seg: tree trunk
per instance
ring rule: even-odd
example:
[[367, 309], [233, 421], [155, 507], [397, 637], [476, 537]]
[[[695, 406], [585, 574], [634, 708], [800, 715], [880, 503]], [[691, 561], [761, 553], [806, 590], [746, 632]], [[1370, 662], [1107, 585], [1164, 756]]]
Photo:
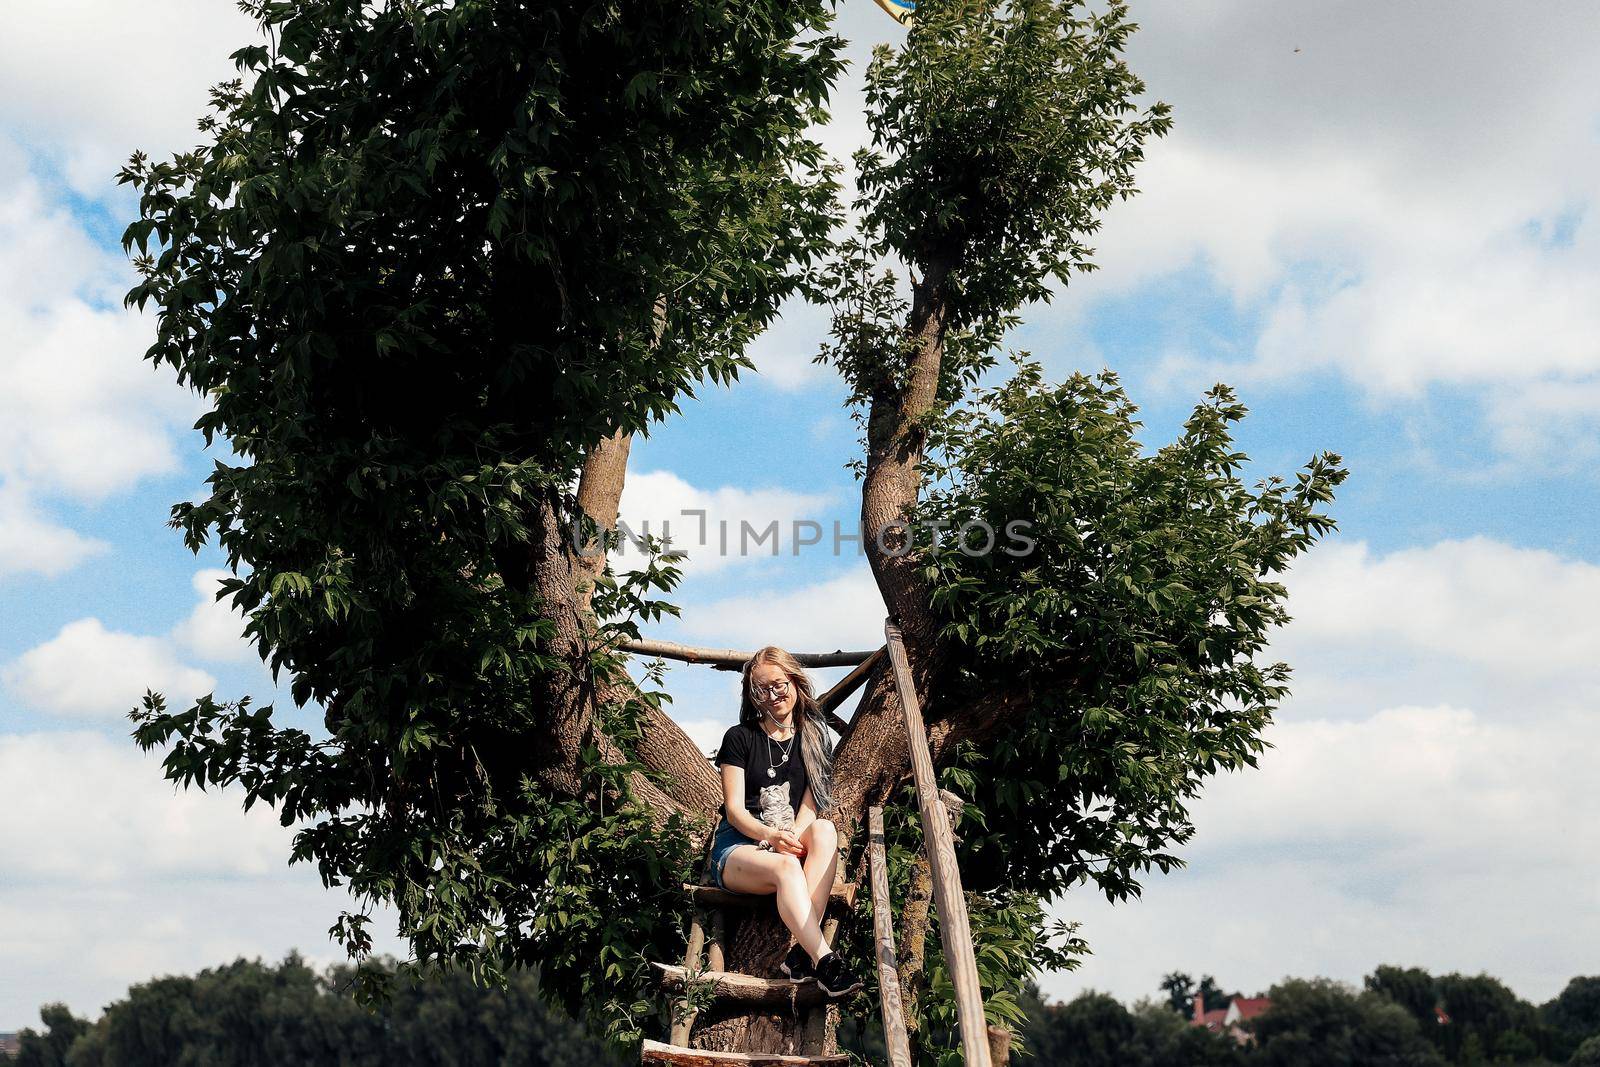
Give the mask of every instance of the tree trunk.
[[[866, 462], [862, 487], [861, 521], [864, 549], [886, 607], [902, 628], [914, 688], [932, 720], [941, 710], [935, 696], [945, 657], [931, 611], [929, 593], [910, 552], [909, 533], [903, 527], [919, 497], [927, 437], [922, 422], [936, 408], [949, 304], [946, 286], [951, 268], [949, 260], [935, 257], [916, 283], [906, 329], [913, 345], [904, 381], [880, 381], [870, 386]], [[869, 805], [886, 802], [895, 786], [908, 773], [910, 762], [903, 719], [891, 671], [885, 666], [869, 681], [854, 718], [852, 731], [836, 755], [836, 821], [845, 840], [852, 837]]]
[[[698, 1020], [692, 1043], [694, 1047], [711, 1051], [728, 1051], [806, 1054], [807, 1012], [797, 1010], [762, 1010], [754, 1012], [732, 1006], [719, 1008], [714, 1006]], [[760, 977], [782, 978], [778, 968], [791, 943], [791, 935], [779, 918], [775, 907], [749, 910], [735, 918], [731, 915], [726, 969]]]

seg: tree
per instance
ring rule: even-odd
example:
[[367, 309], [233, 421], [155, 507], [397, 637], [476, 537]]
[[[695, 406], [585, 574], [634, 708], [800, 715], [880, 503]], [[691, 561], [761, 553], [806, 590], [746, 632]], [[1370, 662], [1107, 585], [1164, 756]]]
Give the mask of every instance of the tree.
[[1245, 1052], [1233, 1038], [1193, 1026], [1164, 1006], [1141, 1000], [1131, 1011], [1106, 994], [1084, 992], [1066, 1004], [1045, 1004], [1033, 988], [1028, 999], [1028, 1022], [1023, 1031], [1024, 1045], [1037, 1063], [1054, 1067], [1091, 1067], [1100, 1063], [1127, 1067], [1240, 1067], [1245, 1061]]
[[[611, 538], [630, 440], [704, 383], [730, 383], [783, 296], [815, 286], [836, 312], [827, 360], [846, 378], [865, 431], [861, 510], [864, 549], [886, 604], [900, 622], [944, 782], [967, 796], [963, 847], [976, 917], [1023, 948], [983, 958], [991, 1005], [1004, 1012], [1030, 972], [1082, 946], [1050, 936], [1038, 901], [1087, 879], [1120, 900], [1194, 832], [1185, 804], [1213, 772], [1253, 765], [1288, 667], [1255, 662], [1285, 611], [1277, 574], [1333, 526], [1321, 510], [1344, 475], [1336, 456], [1315, 457], [1294, 480], [1244, 484], [1230, 429], [1245, 413], [1226, 387], [1210, 392], [1173, 444], [1149, 454], [1136, 438], [1136, 410], [1112, 374], [1049, 383], [1025, 357], [997, 383], [999, 345], [1021, 309], [1093, 264], [1087, 241], [1168, 119], [1120, 57], [1132, 25], [1121, 3], [1093, 13], [1074, 0], [922, 3], [903, 47], [878, 52], [867, 75], [872, 148], [857, 157], [862, 229], [817, 271], [834, 216], [832, 175], [808, 133], [839, 65], [822, 0], [679, 6], [408, 0], [383, 5], [249, 3], [272, 43], [235, 54], [252, 80], [219, 87], [203, 147], [162, 164], [136, 157], [122, 176], [141, 190], [141, 216], [125, 236], [146, 275], [129, 300], [160, 308], [153, 358], [212, 400], [200, 430], [227, 440], [240, 458], [217, 466], [207, 499], [173, 509], [192, 547], [216, 538], [234, 572], [223, 593], [249, 614], [248, 633], [300, 702], [324, 709], [324, 737], [240, 698], [172, 710], [154, 693], [136, 716], [142, 746], [167, 746], [166, 775], [184, 784], [237, 784], [299, 829], [293, 854], [366, 901], [393, 903], [417, 960], [492, 974], [535, 962], [556, 1001], [608, 1016], [619, 1038], [640, 1033], [644, 960], [676, 954], [682, 905], [674, 893], [720, 800], [717, 778], [650, 689], [631, 682], [614, 647], [660, 613], [677, 576], [670, 556], [623, 580], [566, 535], [573, 526]], [[848, 839], [870, 803], [898, 802], [909, 764], [893, 682], [877, 670], [837, 754], [835, 818]], [[925, 896], [899, 909], [911, 1024], [937, 1022], [941, 966]], [[1031, 551], [970, 554], [919, 536], [934, 527], [1002, 529], [1031, 520]], [[708, 1048], [753, 1047], [789, 1024], [707, 1015], [696, 1039]], [[777, 924], [735, 946], [731, 966], [757, 972], [784, 949]], [[340, 915], [333, 932], [357, 958], [370, 951], [366, 913]]]
[[1557, 1035], [1560, 1047], [1553, 1050], [1557, 1058], [1573, 1051], [1589, 1038], [1600, 1036], [1600, 976], [1582, 976], [1571, 979], [1558, 996], [1540, 1008], [1542, 1021]]
[[[387, 999], [370, 1012], [351, 997], [354, 975], [348, 967], [318, 973], [293, 954], [276, 966], [243, 959], [190, 976], [166, 977], [131, 987], [126, 997], [112, 1003], [94, 1027], [76, 1041], [64, 1062], [71, 1067], [137, 1067], [144, 1064], [203, 1064], [209, 1067], [272, 1067], [286, 1063], [351, 1067], [444, 1067], [495, 1064], [505, 1067], [575, 1067], [618, 1063], [597, 1040], [545, 1007], [539, 998], [537, 977], [524, 971], [510, 975], [505, 988], [484, 988], [465, 974], [437, 975], [420, 982], [396, 980]], [[389, 960], [374, 964], [389, 971]]]
[[1163, 977], [1160, 987], [1166, 996], [1165, 1005], [1173, 1011], [1181, 1015], [1189, 1015], [1193, 1009], [1192, 999], [1195, 988], [1194, 981], [1188, 974], [1181, 972], [1172, 972]]
[[45, 1027], [44, 1033], [25, 1028], [18, 1033], [18, 1049], [12, 1060], [17, 1067], [66, 1067], [68, 1053], [74, 1042], [89, 1028], [87, 1021], [75, 1017], [64, 1003], [50, 1003], [40, 1008], [40, 1018]]
[[1269, 990], [1273, 1008], [1247, 1023], [1258, 1045], [1251, 1058], [1254, 1063], [1300, 1067], [1422, 1067], [1445, 1062], [1423, 1034], [1415, 1020], [1404, 1009], [1386, 997], [1370, 991], [1357, 994], [1340, 983], [1325, 979], [1301, 980], [1293, 978]]
[[1434, 1031], [1447, 1058], [1454, 1063], [1489, 1062], [1501, 1057], [1511, 1062], [1533, 1058], [1548, 1041], [1534, 1007], [1521, 999], [1502, 982], [1486, 974], [1469, 976], [1453, 973], [1436, 978], [1443, 1009], [1450, 1019], [1449, 1025], [1436, 1027]]
[[1410, 1013], [1424, 1033], [1431, 1034], [1439, 1024], [1436, 1012], [1441, 1008], [1440, 994], [1435, 980], [1425, 969], [1380, 965], [1364, 981], [1365, 988], [1387, 997]]
[[[170, 712], [152, 697], [137, 733], [142, 745], [170, 743], [166, 773], [183, 783], [244, 785], [246, 803], [273, 803], [299, 831], [293, 853], [363, 900], [393, 903], [418, 958], [492, 971], [539, 960], [552, 993], [571, 1007], [616, 1004], [641, 953], [661, 952], [679, 937], [671, 899], [693, 847], [688, 821], [714, 808], [716, 775], [659, 705], [631, 689], [596, 626], [633, 587], [585, 582], [590, 564], [561, 530], [577, 507], [614, 514], [626, 439], [704, 381], [728, 381], [831, 225], [832, 179], [806, 134], [839, 64], [821, 0], [690, 7], [423, 0], [367, 5], [247, 3], [271, 41], [234, 55], [251, 80], [218, 87], [203, 147], [156, 165], [137, 155], [122, 176], [141, 190], [141, 217], [126, 233], [146, 276], [128, 299], [160, 307], [158, 336], [148, 355], [213, 401], [199, 429], [228, 440], [240, 460], [216, 465], [207, 499], [174, 508], [174, 522], [195, 547], [214, 537], [237, 575], [225, 587], [270, 666], [289, 675], [295, 701], [325, 708], [323, 739], [243, 700]], [[334, 933], [358, 957], [370, 949], [365, 913], [342, 914]]]
[[1583, 1041], [1566, 1062], [1571, 1067], [1600, 1067], [1600, 1037], [1591, 1037]]

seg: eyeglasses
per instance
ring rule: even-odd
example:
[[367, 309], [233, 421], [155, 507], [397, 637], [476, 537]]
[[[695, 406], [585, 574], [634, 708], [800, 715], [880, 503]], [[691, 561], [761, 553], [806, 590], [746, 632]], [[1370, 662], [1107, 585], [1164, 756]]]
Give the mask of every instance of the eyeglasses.
[[790, 688], [790, 683], [786, 680], [765, 685], [752, 685], [752, 691], [758, 697], [774, 698], [786, 694]]

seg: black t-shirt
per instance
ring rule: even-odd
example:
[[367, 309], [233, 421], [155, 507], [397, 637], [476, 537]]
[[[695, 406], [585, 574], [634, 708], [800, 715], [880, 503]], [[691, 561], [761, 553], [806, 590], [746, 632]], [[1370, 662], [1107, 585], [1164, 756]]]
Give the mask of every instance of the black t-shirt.
[[[798, 730], [792, 740], [781, 743], [771, 738], [758, 726], [738, 723], [728, 729], [715, 758], [716, 764], [738, 766], [744, 769], [745, 808], [755, 818], [774, 828], [785, 828], [792, 824], [809, 785], [809, 780], [800, 749], [800, 739]], [[784, 750], [789, 753], [784, 761]]]

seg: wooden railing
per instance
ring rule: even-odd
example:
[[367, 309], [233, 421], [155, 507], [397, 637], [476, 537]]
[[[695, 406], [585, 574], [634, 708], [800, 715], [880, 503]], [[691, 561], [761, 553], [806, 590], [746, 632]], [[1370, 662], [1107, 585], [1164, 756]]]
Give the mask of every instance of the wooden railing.
[[955, 991], [965, 1067], [991, 1067], [989, 1038], [969, 921], [955, 851], [952, 828], [938, 788], [921, 711], [899, 627], [891, 618], [885, 622], [886, 645], [905, 719], [918, 804], [945, 959]]

